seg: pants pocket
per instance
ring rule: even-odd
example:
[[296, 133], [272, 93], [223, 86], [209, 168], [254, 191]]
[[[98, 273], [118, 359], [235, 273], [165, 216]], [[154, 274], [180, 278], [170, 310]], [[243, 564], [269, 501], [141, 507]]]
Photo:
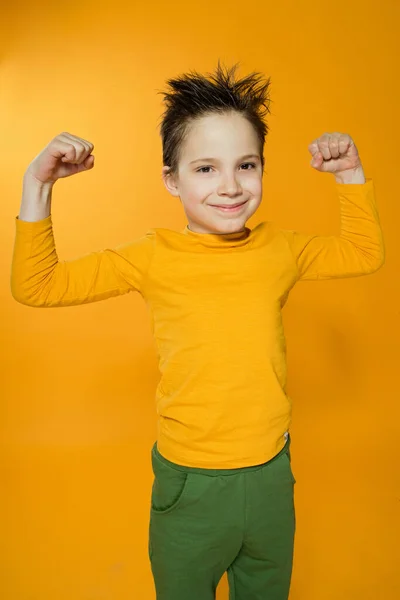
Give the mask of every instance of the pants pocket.
[[291, 458], [290, 451], [289, 449], [284, 453], [284, 457], [286, 457], [288, 469], [289, 469], [289, 474], [291, 479], [293, 483], [296, 483], [296, 480], [294, 476], [291, 464]]
[[167, 465], [158, 458], [154, 451], [152, 453], [152, 465], [154, 477], [151, 496], [151, 513], [164, 514], [170, 513], [180, 505], [184, 497], [190, 475], [183, 471], [174, 468]]

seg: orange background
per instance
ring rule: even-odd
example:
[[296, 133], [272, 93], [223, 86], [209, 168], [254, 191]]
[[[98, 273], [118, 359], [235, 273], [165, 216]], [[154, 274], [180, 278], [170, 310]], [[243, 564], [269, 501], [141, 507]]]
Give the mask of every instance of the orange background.
[[[65, 130], [95, 143], [95, 169], [57, 183], [53, 195], [53, 215], [58, 253], [61, 260], [135, 239], [152, 227], [183, 228], [186, 222], [179, 200], [169, 195], [161, 183], [161, 145], [158, 130], [165, 79], [189, 70], [212, 71], [220, 57], [227, 65], [240, 61], [239, 76], [256, 69], [271, 77], [272, 114], [269, 118], [263, 204], [248, 225], [271, 219], [286, 228], [312, 233], [338, 232], [338, 205], [333, 176], [312, 170], [307, 144], [326, 131], [349, 132], [358, 147], [367, 177], [374, 179], [387, 248], [386, 266], [370, 277], [299, 284], [292, 293], [284, 313], [288, 343], [289, 392], [294, 401], [292, 436], [293, 468], [296, 477], [297, 535], [291, 600], [394, 600], [400, 598], [399, 563], [399, 329], [399, 87], [398, 76], [400, 9], [398, 1], [380, 1], [379, 10], [363, 0], [330, 3], [289, 1], [245, 3], [236, 1], [166, 3], [158, 0], [150, 3], [40, 2], [16, 1], [2, 8], [1, 40], [0, 151], [2, 217], [0, 221], [1, 381], [1, 597], [5, 600], [145, 600], [156, 598], [147, 553], [148, 518], [152, 479], [150, 450], [156, 435], [155, 388], [159, 377], [147, 310], [141, 296], [133, 294], [85, 306], [43, 310], [18, 305], [11, 296], [9, 283], [15, 217], [18, 213], [23, 173], [31, 161], [55, 135]], [[225, 576], [218, 589], [218, 600], [228, 598]]]

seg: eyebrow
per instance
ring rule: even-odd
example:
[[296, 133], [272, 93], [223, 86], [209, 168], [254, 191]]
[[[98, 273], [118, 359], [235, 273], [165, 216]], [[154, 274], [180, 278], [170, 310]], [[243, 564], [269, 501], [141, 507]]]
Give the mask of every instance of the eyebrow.
[[[199, 162], [219, 162], [218, 159], [212, 157], [208, 157], [206, 158], [200, 158], [192, 161], [188, 164], [193, 164]], [[249, 159], [256, 159], [260, 160], [260, 159], [259, 155], [253, 154], [249, 154], [245, 155], [240, 158], [240, 162]]]

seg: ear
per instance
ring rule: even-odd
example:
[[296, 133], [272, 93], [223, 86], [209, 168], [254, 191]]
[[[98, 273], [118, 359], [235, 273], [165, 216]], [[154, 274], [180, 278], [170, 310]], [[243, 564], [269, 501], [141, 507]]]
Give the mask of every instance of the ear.
[[164, 184], [166, 188], [173, 196], [178, 197], [179, 197], [178, 185], [177, 184], [176, 177], [170, 173], [170, 167], [165, 165], [162, 169], [162, 176]]

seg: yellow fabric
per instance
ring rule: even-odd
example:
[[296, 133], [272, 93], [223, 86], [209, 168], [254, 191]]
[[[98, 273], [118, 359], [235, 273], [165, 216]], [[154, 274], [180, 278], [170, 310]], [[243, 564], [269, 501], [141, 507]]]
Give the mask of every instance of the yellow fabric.
[[270, 222], [262, 222], [252, 230], [226, 235], [194, 233], [187, 227], [181, 232], [158, 228], [129, 244], [92, 253], [72, 261], [59, 262], [54, 241], [51, 216], [34, 224], [16, 219], [16, 234], [11, 281], [13, 297], [21, 303], [37, 307], [69, 306], [97, 301], [136, 290], [143, 295], [149, 309], [158, 353], [161, 378], [156, 393], [156, 403], [159, 420], [158, 447], [161, 454], [171, 461], [187, 466], [219, 469], [244, 467], [266, 462], [282, 449], [291, 420], [291, 401], [286, 392], [285, 340], [280, 311], [297, 280], [338, 278], [364, 275], [375, 272], [384, 262], [384, 244], [376, 206], [373, 180], [367, 179], [365, 184], [336, 184], [341, 212], [340, 236], [317, 236], [282, 230]]

